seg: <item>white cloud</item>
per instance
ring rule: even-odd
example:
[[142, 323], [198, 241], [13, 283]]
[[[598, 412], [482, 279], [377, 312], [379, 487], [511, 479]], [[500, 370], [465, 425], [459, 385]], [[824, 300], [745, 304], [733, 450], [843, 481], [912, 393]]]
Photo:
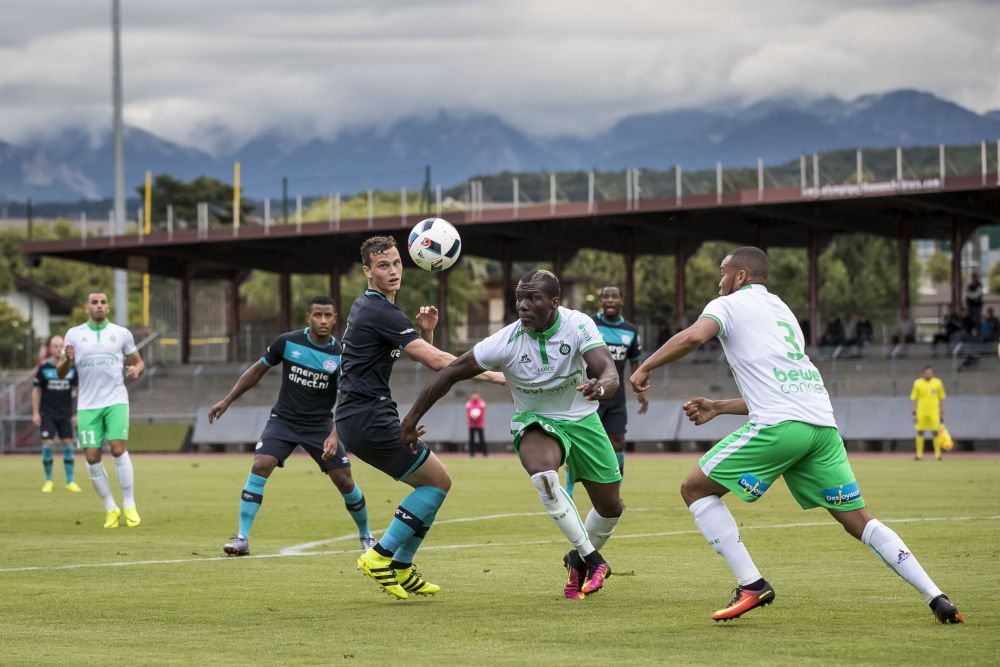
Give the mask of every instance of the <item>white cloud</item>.
[[[126, 120], [172, 140], [202, 145], [223, 126], [236, 140], [270, 127], [330, 135], [351, 124], [386, 123], [408, 114], [445, 107], [489, 110], [534, 133], [596, 132], [626, 114], [731, 100], [748, 102], [791, 90], [846, 97], [904, 87], [925, 89], [979, 111], [1000, 108], [1000, 48], [993, 32], [1000, 23], [1000, 4], [992, 2], [905, 2], [900, 0], [829, 2], [784, 0], [769, 3], [626, 0], [612, 3], [589, 0], [498, 0], [494, 2], [356, 2], [251, 0], [204, 3], [123, 3]], [[13, 0], [5, 3], [5, 19], [0, 26], [0, 137], [9, 141], [69, 124], [107, 127], [110, 116], [110, 2]]]

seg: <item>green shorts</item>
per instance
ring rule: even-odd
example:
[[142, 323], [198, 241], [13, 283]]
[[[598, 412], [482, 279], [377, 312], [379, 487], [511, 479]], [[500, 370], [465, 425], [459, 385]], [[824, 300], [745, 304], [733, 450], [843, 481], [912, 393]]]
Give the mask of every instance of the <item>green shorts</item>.
[[601, 483], [616, 483], [622, 479], [613, 447], [596, 412], [575, 421], [554, 420], [535, 413], [525, 412], [516, 414], [511, 421], [511, 432], [514, 437], [514, 449], [519, 455], [519, 445], [525, 431], [532, 426], [536, 426], [559, 443], [563, 452], [562, 463], [566, 464], [569, 477], [572, 481], [586, 480]]
[[104, 440], [112, 441], [119, 440], [128, 441], [129, 417], [129, 404], [116, 404], [102, 408], [85, 410], [79, 410], [77, 414], [78, 422], [77, 431], [79, 446], [83, 448], [102, 448]]
[[818, 426], [796, 421], [790, 421], [763, 427], [749, 423], [719, 442], [699, 460], [699, 466], [705, 475], [729, 489], [746, 502], [754, 502], [761, 497], [779, 476], [783, 476], [792, 495], [803, 509], [822, 507], [837, 511], [848, 511], [863, 508], [865, 504], [847, 456], [841, 436], [836, 428]]

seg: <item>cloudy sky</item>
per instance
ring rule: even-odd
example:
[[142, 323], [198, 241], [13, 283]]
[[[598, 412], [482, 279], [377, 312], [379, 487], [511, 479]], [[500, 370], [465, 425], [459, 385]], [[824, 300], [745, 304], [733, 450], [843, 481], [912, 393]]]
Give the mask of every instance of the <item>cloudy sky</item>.
[[[212, 148], [224, 135], [237, 143], [268, 127], [300, 135], [332, 135], [350, 125], [388, 122], [408, 114], [445, 108], [491, 111], [533, 134], [594, 133], [631, 113], [701, 105], [739, 105], [775, 95], [836, 95], [844, 98], [905, 87], [926, 90], [980, 112], [1000, 108], [1000, 3], [995, 0], [935, 2], [892, 0], [773, 0], [755, 3], [742, 0], [493, 0], [368, 0], [362, 3], [332, 0], [255, 0], [143, 2], [123, 0], [123, 48], [126, 121], [178, 142]], [[110, 0], [4, 0], [0, 28], [0, 140], [21, 141], [33, 134], [80, 123], [101, 130], [110, 124], [111, 71]]]

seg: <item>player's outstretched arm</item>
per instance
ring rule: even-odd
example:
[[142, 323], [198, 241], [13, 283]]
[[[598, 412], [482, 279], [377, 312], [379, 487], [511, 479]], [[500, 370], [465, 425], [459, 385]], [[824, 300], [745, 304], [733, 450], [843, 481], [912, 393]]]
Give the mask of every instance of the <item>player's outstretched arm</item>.
[[[643, 415], [647, 413], [649, 406], [649, 401], [647, 396], [647, 392], [645, 390], [637, 392], [637, 398], [639, 405], [638, 415]], [[640, 364], [639, 360], [632, 360], [631, 366], [633, 373], [637, 370]]]
[[720, 414], [748, 415], [748, 408], [743, 398], [735, 399], [713, 400], [702, 397], [689, 399], [682, 407], [688, 419], [699, 426], [709, 421]]
[[400, 426], [400, 437], [403, 444], [414, 445], [420, 436], [419, 421], [438, 400], [447, 393], [456, 382], [470, 379], [483, 373], [471, 350], [456, 359], [448, 365], [423, 387]]
[[256, 385], [269, 369], [267, 365], [259, 360], [244, 371], [225, 398], [213, 405], [209, 412], [208, 418], [210, 424], [218, 420], [228, 408], [230, 404], [251, 388]]
[[576, 388], [580, 392], [589, 400], [597, 400], [614, 395], [619, 388], [619, 380], [617, 370], [607, 347], [603, 345], [584, 352], [584, 360], [589, 369], [599, 377], [590, 379]]
[[649, 376], [652, 371], [659, 367], [682, 358], [719, 334], [720, 330], [718, 323], [713, 319], [706, 317], [700, 317], [694, 324], [672, 337], [644, 361], [640, 365], [632, 374], [630, 381], [634, 391], [639, 392], [646, 391], [649, 387]]

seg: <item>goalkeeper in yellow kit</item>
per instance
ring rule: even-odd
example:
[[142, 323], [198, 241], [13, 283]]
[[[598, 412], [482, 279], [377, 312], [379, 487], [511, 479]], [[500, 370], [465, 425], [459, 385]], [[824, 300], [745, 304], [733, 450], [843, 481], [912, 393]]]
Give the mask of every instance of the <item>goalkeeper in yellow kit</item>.
[[916, 449], [915, 460], [922, 460], [924, 445], [924, 435], [928, 430], [932, 435], [932, 441], [936, 460], [941, 460], [941, 440], [940, 435], [944, 414], [944, 400], [946, 396], [943, 384], [935, 375], [931, 366], [927, 366], [924, 370], [922, 376], [914, 381], [910, 397], [912, 402], [915, 427], [917, 433], [915, 441]]

